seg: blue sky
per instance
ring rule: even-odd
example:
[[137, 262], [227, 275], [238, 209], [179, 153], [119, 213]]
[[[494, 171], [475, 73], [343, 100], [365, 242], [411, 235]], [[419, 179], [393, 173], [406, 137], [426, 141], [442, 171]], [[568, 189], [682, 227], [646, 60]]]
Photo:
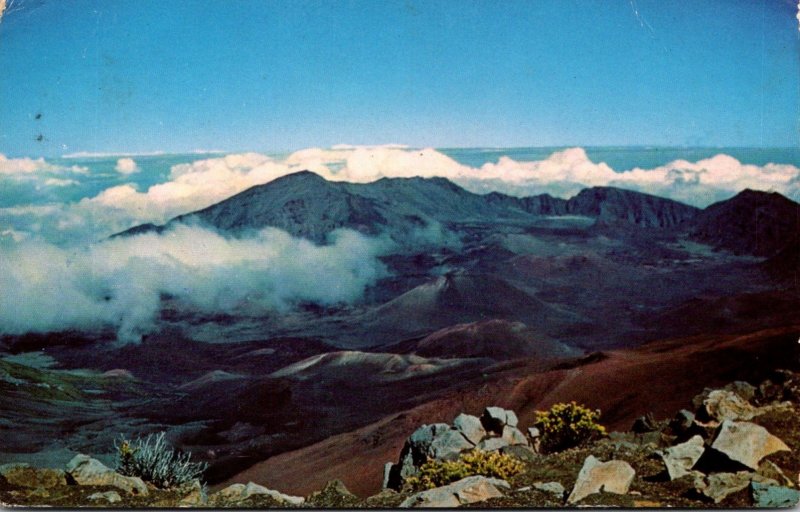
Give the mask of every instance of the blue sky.
[[10, 156], [51, 156], [80, 151], [175, 152], [204, 149], [271, 151], [341, 144], [403, 143], [415, 146], [689, 145], [696, 146], [797, 146], [800, 109], [800, 48], [795, 4], [790, 0], [701, 2], [628, 0], [424, 1], [321, 1], [14, 0], [0, 25], [0, 152]]

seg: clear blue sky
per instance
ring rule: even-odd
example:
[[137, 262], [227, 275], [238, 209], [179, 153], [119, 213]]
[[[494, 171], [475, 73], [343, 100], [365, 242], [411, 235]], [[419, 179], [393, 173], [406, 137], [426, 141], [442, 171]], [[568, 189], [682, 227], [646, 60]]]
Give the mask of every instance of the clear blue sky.
[[78, 151], [283, 150], [340, 143], [367, 144], [394, 142], [415, 146], [704, 145], [796, 146], [800, 111], [800, 50], [795, 1], [541, 0], [510, 1], [426, 0], [249, 1], [237, 0], [14, 0], [0, 26], [0, 154], [49, 156]]

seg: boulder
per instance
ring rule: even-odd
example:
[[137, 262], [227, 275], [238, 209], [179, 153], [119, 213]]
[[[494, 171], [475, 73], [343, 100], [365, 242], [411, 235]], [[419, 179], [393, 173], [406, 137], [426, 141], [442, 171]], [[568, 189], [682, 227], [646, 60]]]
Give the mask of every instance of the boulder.
[[[504, 427], [507, 423], [507, 412], [505, 409], [498, 407], [487, 407], [484, 411], [480, 419], [481, 422], [486, 431], [499, 435], [501, 435]], [[515, 414], [513, 418], [517, 418]]]
[[761, 462], [757, 471], [758, 474], [766, 478], [774, 480], [787, 487], [795, 487], [795, 483], [774, 463], [768, 460], [766, 460]]
[[751, 384], [747, 382], [743, 381], [735, 381], [728, 384], [722, 388], [723, 390], [733, 392], [746, 401], [750, 402], [754, 398], [756, 394], [757, 388]]
[[757, 474], [744, 471], [733, 473], [715, 473], [707, 476], [700, 474], [695, 474], [695, 489], [701, 494], [712, 500], [716, 503], [719, 503], [729, 496], [746, 488], [754, 481], [762, 483], [778, 484]]
[[301, 497], [287, 495], [252, 482], [245, 485], [240, 483], [233, 484], [223, 489], [212, 495], [211, 500], [214, 504], [218, 505], [226, 503], [235, 503], [256, 496], [267, 496], [282, 504], [301, 505], [305, 502], [305, 498]]
[[518, 445], [529, 446], [529, 442], [525, 435], [516, 428], [509, 425], [506, 425], [503, 429], [502, 435], [502, 439], [506, 441], [509, 446]]
[[99, 461], [83, 454], [79, 454], [69, 461], [66, 467], [66, 471], [78, 485], [109, 486], [116, 487], [134, 495], [148, 496], [148, 488], [140, 478], [124, 476], [107, 467]]
[[504, 496], [500, 489], [510, 490], [510, 486], [506, 481], [494, 478], [488, 478], [484, 476], [471, 476], [447, 485], [413, 494], [400, 504], [400, 508], [454, 508], [468, 504], [482, 502], [492, 498]]
[[635, 476], [635, 471], [627, 462], [618, 460], [602, 462], [590, 454], [585, 460], [572, 491], [567, 500], [567, 504], [574, 504], [588, 496], [600, 492], [606, 492], [618, 494], [626, 494]]
[[67, 484], [66, 477], [66, 473], [62, 470], [42, 468], [33, 468], [24, 463], [12, 463], [8, 464], [0, 465], [0, 479], [5, 480], [8, 484], [16, 486], [34, 488], [50, 488]]
[[514, 457], [520, 460], [528, 462], [533, 462], [537, 459], [537, 455], [535, 451], [531, 448], [527, 446], [521, 445], [513, 445], [509, 446], [506, 446], [500, 449], [500, 452]]
[[504, 438], [496, 437], [486, 438], [480, 442], [477, 448], [480, 450], [489, 452], [496, 451], [508, 446], [508, 442]]
[[208, 504], [208, 497], [202, 485], [199, 480], [195, 479], [190, 483], [183, 486], [178, 490], [183, 496], [178, 504], [181, 507], [194, 507]]
[[800, 493], [796, 490], [783, 486], [778, 486], [761, 483], [753, 481], [751, 484], [751, 492], [755, 507], [761, 508], [788, 508], [797, 506], [800, 499]]
[[690, 440], [666, 449], [660, 455], [665, 465], [671, 481], [690, 473], [691, 469], [697, 462], [705, 451], [704, 439], [700, 435], [695, 435]]
[[293, 496], [284, 494], [279, 492], [251, 482], [250, 482], [244, 487], [243, 494], [244, 499], [257, 495], [266, 495], [279, 502], [294, 505], [302, 505], [305, 501], [304, 497]]
[[359, 498], [350, 492], [342, 481], [337, 479], [328, 482], [322, 490], [311, 493], [306, 499], [306, 504], [316, 508], [351, 508], [360, 501]]
[[669, 424], [669, 425], [673, 432], [679, 435], [688, 432], [694, 424], [695, 420], [695, 414], [685, 409], [680, 410]]
[[477, 445], [486, 436], [486, 432], [481, 423], [480, 419], [476, 416], [464, 414], [460, 414], [453, 420], [453, 427], [459, 431], [466, 439], [474, 445]]
[[430, 444], [428, 451], [430, 457], [436, 460], [449, 461], [457, 460], [462, 452], [468, 450], [473, 449], [474, 445], [465, 438], [459, 430], [447, 430], [437, 434]]
[[732, 391], [724, 390], [712, 390], [703, 401], [703, 410], [707, 418], [721, 422], [727, 420], [749, 420], [759, 414], [758, 410], [748, 402]]
[[532, 487], [541, 491], [550, 493], [556, 495], [562, 500], [566, 491], [562, 484], [558, 482], [536, 482], [532, 484]]
[[389, 472], [388, 480], [387, 484], [389, 488], [399, 489], [405, 479], [418, 473], [419, 467], [427, 461], [429, 457], [434, 456], [431, 452], [431, 445], [435, 438], [440, 434], [451, 430], [449, 425], [440, 422], [439, 424], [423, 425], [413, 432], [406, 441], [401, 451], [398, 464], [394, 465]]
[[116, 503], [122, 501], [121, 496], [115, 491], [108, 491], [102, 492], [93, 493], [86, 498], [91, 501], [104, 501], [107, 503]]
[[780, 451], [790, 451], [789, 447], [781, 440], [768, 432], [764, 427], [748, 422], [737, 422], [726, 420], [721, 425], [711, 448], [725, 455], [730, 459], [740, 463], [754, 470], [758, 469], [760, 460], [773, 453]]

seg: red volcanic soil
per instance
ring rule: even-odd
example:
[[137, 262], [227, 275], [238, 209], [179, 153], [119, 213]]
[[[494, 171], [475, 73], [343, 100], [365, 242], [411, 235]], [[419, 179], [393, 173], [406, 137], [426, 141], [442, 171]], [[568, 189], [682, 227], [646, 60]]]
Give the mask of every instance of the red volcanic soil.
[[611, 430], [627, 430], [637, 416], [651, 411], [658, 419], [670, 417], [680, 409], [689, 406], [692, 397], [707, 387], [723, 385], [734, 380], [759, 382], [775, 368], [797, 369], [800, 353], [798, 342], [799, 325], [769, 329], [743, 335], [710, 335], [654, 342], [638, 348], [598, 353], [545, 370], [529, 360], [501, 363], [488, 370], [485, 382], [478, 387], [456, 390], [439, 399], [384, 419], [352, 432], [338, 435], [304, 448], [276, 456], [253, 466], [220, 485], [253, 481], [290, 494], [304, 495], [322, 488], [328, 480], [341, 479], [351, 491], [361, 496], [368, 496], [380, 491], [384, 465], [388, 461], [396, 462], [404, 441], [416, 428], [425, 423], [450, 422], [460, 411], [478, 415], [487, 405], [497, 405], [517, 411], [522, 429], [532, 424], [535, 411], [547, 408], [554, 403], [573, 400], [602, 410], [601, 422]]

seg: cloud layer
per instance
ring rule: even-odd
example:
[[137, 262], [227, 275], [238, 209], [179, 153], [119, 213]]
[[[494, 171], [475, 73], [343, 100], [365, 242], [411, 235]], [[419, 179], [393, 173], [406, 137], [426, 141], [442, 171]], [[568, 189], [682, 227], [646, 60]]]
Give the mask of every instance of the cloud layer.
[[[776, 191], [800, 201], [800, 168], [786, 164], [749, 165], [723, 154], [694, 162], [679, 160], [651, 169], [636, 168], [619, 173], [603, 162], [593, 162], [582, 148], [569, 148], [537, 161], [518, 161], [506, 156], [477, 167], [467, 166], [434, 149], [412, 149], [397, 145], [364, 147], [340, 145], [330, 149], [308, 148], [279, 159], [256, 153], [233, 154], [173, 165], [166, 181], [141, 189], [131, 182], [109, 187], [93, 196], [68, 204], [53, 203], [38, 208], [0, 208], [0, 225], [20, 233], [61, 243], [94, 241], [141, 223], [161, 224], [175, 216], [209, 206], [246, 189], [301, 170], [311, 170], [332, 181], [370, 182], [385, 177], [445, 177], [476, 193], [497, 191], [520, 196], [545, 193], [568, 198], [588, 186], [617, 186], [668, 197], [701, 207], [730, 197], [745, 188]], [[38, 159], [10, 159], [0, 156], [0, 173], [19, 179], [35, 180], [37, 190], [65, 188], [90, 171], [81, 166], [59, 167]], [[139, 168], [130, 157], [117, 160], [117, 170], [126, 173]]]
[[249, 238], [228, 238], [199, 227], [178, 226], [162, 235], [151, 234], [109, 240], [81, 248], [66, 249], [40, 241], [23, 241], [0, 250], [0, 333], [13, 334], [80, 329], [90, 330], [111, 327], [117, 330], [120, 342], [136, 341], [153, 326], [164, 297], [168, 297], [184, 310], [208, 313], [228, 313], [238, 315], [261, 315], [285, 310], [302, 301], [326, 305], [354, 302], [361, 298], [366, 287], [374, 283], [386, 271], [377, 257], [385, 247], [384, 242], [367, 238], [353, 231], [343, 230], [332, 233], [328, 245], [318, 246], [276, 229], [266, 229]]

